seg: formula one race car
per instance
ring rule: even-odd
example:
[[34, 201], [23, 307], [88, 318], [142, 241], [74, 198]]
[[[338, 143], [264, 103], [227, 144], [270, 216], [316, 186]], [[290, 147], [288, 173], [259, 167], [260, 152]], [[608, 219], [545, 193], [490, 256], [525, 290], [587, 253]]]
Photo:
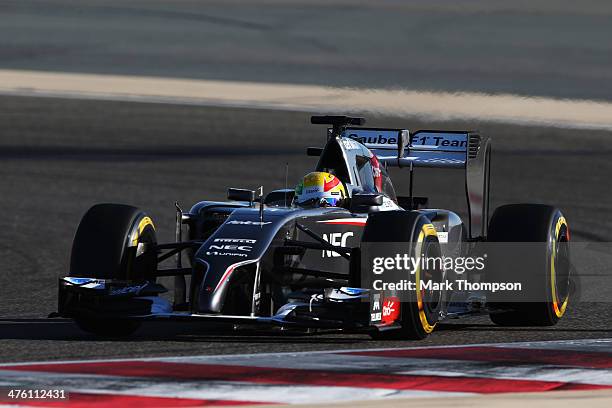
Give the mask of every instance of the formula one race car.
[[[479, 313], [489, 314], [493, 322], [500, 325], [553, 325], [565, 314], [570, 290], [569, 232], [567, 222], [559, 210], [547, 205], [525, 204], [503, 205], [489, 218], [490, 140], [472, 131], [414, 131], [396, 129], [364, 128], [365, 119], [342, 116], [312, 116], [311, 123], [329, 125], [325, 148], [307, 148], [309, 156], [320, 156], [315, 170], [331, 193], [324, 201], [299, 202], [298, 196], [321, 190], [302, 183], [296, 190], [282, 189], [263, 195], [263, 190], [228, 189], [228, 202], [200, 201], [185, 213], [176, 205], [176, 243], [158, 243], [153, 222], [146, 213], [129, 205], [96, 204], [84, 215], [74, 238], [69, 275], [59, 279], [58, 316], [73, 318], [82, 329], [99, 335], [114, 336], [131, 334], [144, 320], [162, 319], [228, 323], [235, 327], [256, 325], [302, 332], [336, 331], [369, 333], [375, 338], [425, 338], [441, 320]], [[468, 210], [464, 220], [454, 211], [425, 208], [428, 198], [412, 196], [413, 169], [421, 167], [455, 168], [464, 172]], [[462, 275], [454, 262], [416, 262], [412, 270], [398, 266], [405, 257], [453, 259], [476, 257], [482, 261], [490, 251], [486, 264]], [[387, 170], [391, 166], [404, 167], [410, 176], [410, 195], [397, 197]], [[173, 303], [161, 295], [168, 290], [156, 281], [158, 277], [175, 277]], [[529, 287], [529, 291], [506, 294], [492, 289], [509, 282]], [[389, 282], [379, 279], [381, 267], [393, 270], [399, 281]], [[181, 254], [190, 261], [183, 267]]]

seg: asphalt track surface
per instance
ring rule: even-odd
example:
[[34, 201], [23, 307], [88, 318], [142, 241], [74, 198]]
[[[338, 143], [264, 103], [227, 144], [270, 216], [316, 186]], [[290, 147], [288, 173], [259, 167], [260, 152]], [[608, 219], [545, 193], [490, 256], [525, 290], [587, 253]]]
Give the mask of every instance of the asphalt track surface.
[[326, 0], [298, 1], [272, 0], [239, 1], [233, 0], [198, 1], [194, 0], [138, 0], [127, 2], [119, 0], [3, 0], [0, 4], [0, 68], [11, 69], [158, 76], [228, 80], [444, 91], [468, 91], [607, 100], [612, 99], [612, 24], [612, 4], [608, 1], [539, 0], [495, 1], [367, 1]]
[[[282, 336], [251, 331], [236, 333], [187, 324], [147, 324], [130, 340], [100, 340], [78, 330], [70, 321], [45, 317], [56, 308], [56, 277], [66, 274], [72, 238], [81, 215], [96, 202], [125, 202], [147, 209], [158, 226], [160, 240], [173, 240], [174, 200], [187, 207], [201, 199], [223, 199], [228, 186], [252, 188], [264, 184], [267, 191], [284, 186], [285, 164], [289, 163], [290, 185], [315, 165], [304, 153], [305, 147], [322, 143], [322, 131], [308, 124], [308, 114], [276, 111], [2, 96], [0, 106], [0, 362], [16, 361], [300, 351], [611, 337], [611, 303], [572, 303], [563, 322], [552, 328], [498, 328], [483, 316], [444, 324], [428, 339], [421, 342], [375, 342], [361, 335]], [[567, 98], [612, 100], [611, 4], [605, 1], [429, 2], [375, 2], [258, 0], [246, 3], [232, 1], [137, 1], [3, 0], [0, 6], [0, 68], [68, 72], [134, 75], [443, 91], [469, 91]], [[458, 123], [377, 117], [369, 117], [372, 126], [477, 129], [494, 139], [492, 207], [511, 202], [550, 202], [562, 208], [570, 223], [574, 240], [610, 241], [612, 194], [609, 188], [612, 165], [611, 132], [497, 125], [473, 121]], [[431, 205], [462, 210], [463, 185], [456, 175], [438, 172], [416, 175], [416, 193], [432, 196]], [[610, 277], [609, 264], [592, 258], [580, 266], [590, 273]], [[399, 190], [407, 185], [398, 177]]]
[[[71, 241], [81, 215], [96, 202], [122, 202], [145, 208], [156, 222], [162, 242], [173, 238], [174, 200], [186, 207], [201, 199], [222, 199], [228, 186], [252, 188], [264, 184], [267, 191], [284, 186], [285, 165], [289, 162], [289, 178], [291, 185], [314, 166], [316, 160], [305, 156], [305, 147], [322, 144], [323, 130], [310, 125], [308, 113], [169, 105], [0, 96], [0, 257], [3, 266], [0, 275], [0, 361], [9, 361], [268, 352], [500, 342], [611, 337], [612, 329], [610, 323], [611, 303], [572, 303], [564, 320], [554, 328], [501, 328], [493, 326], [485, 316], [443, 324], [429, 339], [421, 342], [376, 342], [363, 335], [328, 335], [300, 337], [253, 332], [235, 333], [191, 325], [167, 323], [146, 324], [132, 340], [100, 340], [78, 330], [70, 321], [44, 318], [55, 309], [57, 277], [67, 272]], [[409, 128], [476, 128], [494, 138], [492, 206], [513, 202], [551, 202], [563, 209], [571, 225], [574, 240], [607, 241], [612, 222], [609, 211], [612, 205], [609, 182], [612, 166], [609, 132], [493, 125], [485, 123], [420, 123], [416, 120], [370, 117], [371, 126], [395, 126]], [[417, 174], [416, 194], [428, 194], [427, 184], [434, 186], [438, 196], [432, 196], [431, 205], [461, 209], [463, 186], [447, 173], [422, 174]], [[594, 273], [609, 274], [608, 266], [594, 260], [583, 266]], [[400, 192], [406, 185], [398, 178]]]

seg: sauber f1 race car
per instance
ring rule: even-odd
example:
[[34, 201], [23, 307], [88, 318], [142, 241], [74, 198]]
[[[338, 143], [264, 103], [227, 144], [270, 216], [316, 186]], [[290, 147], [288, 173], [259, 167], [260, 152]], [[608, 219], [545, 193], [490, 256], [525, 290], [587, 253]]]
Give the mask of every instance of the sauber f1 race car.
[[[365, 119], [342, 116], [312, 116], [311, 123], [328, 125], [324, 148], [307, 148], [307, 155], [319, 157], [315, 172], [320, 173], [324, 184], [336, 187], [325, 200], [301, 206], [297, 195], [318, 191], [304, 182], [295, 189], [283, 189], [263, 194], [263, 190], [228, 188], [228, 202], [201, 201], [185, 212], [176, 204], [176, 243], [158, 243], [153, 220], [144, 212], [129, 205], [99, 204], [89, 209], [80, 222], [73, 243], [69, 276], [59, 278], [58, 316], [72, 318], [83, 330], [103, 336], [125, 336], [135, 331], [144, 320], [178, 320], [228, 324], [234, 328], [255, 326], [301, 333], [331, 332], [368, 333], [374, 338], [421, 339], [432, 333], [440, 320], [485, 313], [498, 325], [553, 326], [565, 313], [570, 292], [569, 228], [566, 220], [557, 208], [539, 204], [515, 204], [498, 207], [489, 217], [490, 139], [474, 132], [421, 130], [413, 133], [399, 129], [364, 128]], [[454, 168], [464, 173], [468, 213], [462, 218], [453, 211], [427, 208], [428, 199], [411, 195], [415, 168]], [[410, 181], [410, 195], [397, 196], [387, 171], [391, 166], [403, 168]], [[405, 267], [406, 258], [477, 259], [470, 272], [460, 273], [455, 262], [412, 263], [413, 269]], [[173, 300], [161, 295], [168, 290], [156, 280], [161, 277], [174, 277]], [[492, 289], [510, 281], [530, 290], [510, 293]], [[393, 270], [395, 278], [386, 281], [380, 269]]]

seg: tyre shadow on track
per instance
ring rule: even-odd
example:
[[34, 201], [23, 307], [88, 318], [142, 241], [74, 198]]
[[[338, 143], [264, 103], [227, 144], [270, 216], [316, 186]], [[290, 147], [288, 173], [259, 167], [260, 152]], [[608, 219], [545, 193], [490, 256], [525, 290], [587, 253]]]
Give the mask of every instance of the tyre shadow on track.
[[452, 324], [440, 324], [436, 329], [436, 331], [474, 331], [500, 332], [551, 332], [564, 333], [562, 332], [571, 333], [612, 333], [612, 329], [586, 328], [565, 328], [557, 326], [555, 327], [502, 327], [492, 324], [481, 324], [477, 323], [471, 324], [459, 324], [456, 323]]
[[[348, 335], [327, 337], [323, 335], [336, 333], [319, 333], [315, 335], [301, 332], [274, 332], [245, 328], [234, 330], [230, 327], [218, 325], [214, 327], [188, 323], [157, 322], [153, 323], [146, 323], [133, 335], [128, 338], [101, 338], [82, 331], [71, 321], [66, 319], [0, 319], [0, 339], [25, 340], [97, 341], [163, 342], [168, 341], [191, 343], [191, 342], [276, 343], [332, 343], [336, 344], [341, 343], [349, 344], [362, 343], [367, 343], [371, 341], [368, 335]], [[452, 332], [504, 332], [533, 333], [538, 332], [612, 334], [612, 329], [581, 328], [504, 327], [481, 323], [465, 324], [454, 323], [439, 325], [436, 331], [441, 335], [452, 335]]]
[[369, 341], [369, 337], [364, 335], [359, 338], [353, 337], [335, 338], [326, 338], [309, 334], [292, 332], [274, 332], [243, 328], [235, 330], [230, 327], [220, 325], [212, 327], [188, 323], [157, 322], [153, 323], [146, 323], [135, 333], [131, 336], [126, 338], [105, 338], [92, 335], [81, 330], [72, 321], [65, 319], [0, 319], [0, 339], [25, 340], [97, 341], [107, 341], [154, 342], [158, 341], [193, 342], [278, 343], [357, 343]]

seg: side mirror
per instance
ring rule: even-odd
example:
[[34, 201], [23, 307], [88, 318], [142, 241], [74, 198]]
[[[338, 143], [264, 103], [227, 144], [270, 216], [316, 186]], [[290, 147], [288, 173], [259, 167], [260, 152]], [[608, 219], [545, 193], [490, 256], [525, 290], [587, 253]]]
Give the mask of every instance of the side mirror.
[[295, 194], [295, 190], [291, 189], [283, 189], [281, 190], [276, 190], [271, 192], [267, 194], [264, 200], [264, 204], [268, 205], [283, 206], [289, 206], [292, 202]]
[[368, 207], [375, 206], [379, 206], [383, 204], [383, 195], [379, 194], [354, 194], [351, 199], [351, 206], [356, 207], [366, 206]]
[[312, 156], [317, 157], [321, 156], [322, 152], [323, 152], [323, 148], [315, 147], [308, 147], [307, 150], [307, 156]]
[[247, 201], [252, 206], [255, 200], [255, 196], [256, 192], [253, 190], [233, 188], [228, 188], [227, 197], [229, 200], [236, 201]]

